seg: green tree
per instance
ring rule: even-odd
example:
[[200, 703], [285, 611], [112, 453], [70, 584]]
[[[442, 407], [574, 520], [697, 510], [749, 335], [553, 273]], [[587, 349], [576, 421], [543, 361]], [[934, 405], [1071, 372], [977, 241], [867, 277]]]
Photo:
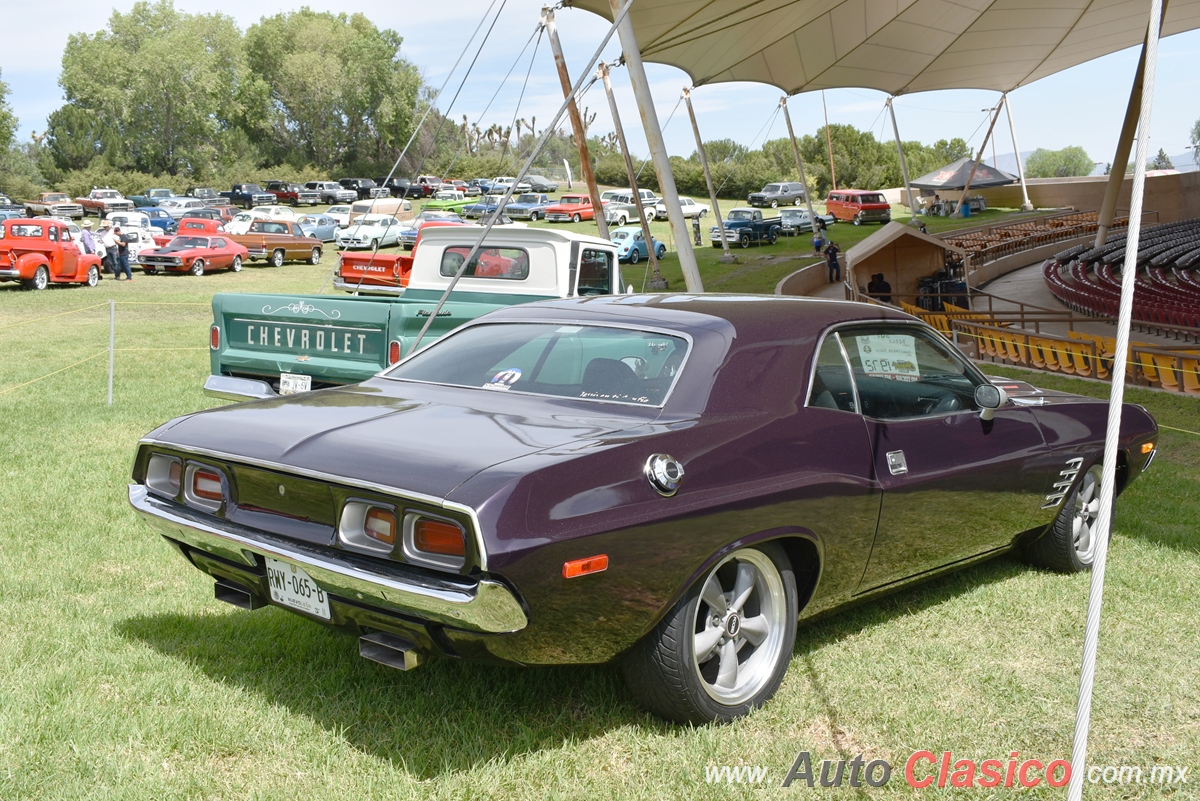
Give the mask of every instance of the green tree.
[[[60, 80], [68, 103], [96, 116], [99, 129], [117, 132], [111, 141], [121, 143], [121, 153], [107, 147], [106, 154], [112, 163], [126, 165], [148, 172], [163, 172], [173, 175], [211, 162], [216, 156], [220, 133], [232, 125], [239, 112], [240, 85], [248, 80], [241, 35], [232, 18], [220, 14], [194, 15], [178, 12], [171, 0], [160, 0], [153, 4], [144, 1], [136, 3], [128, 14], [112, 13], [106, 30], [72, 35], [65, 49]], [[62, 154], [77, 153], [86, 146], [75, 140]], [[60, 126], [55, 139], [66, 138]]]
[[1025, 166], [1026, 176], [1039, 178], [1058, 177], [1083, 176], [1090, 174], [1096, 164], [1081, 146], [1069, 146], [1060, 150], [1052, 151], [1040, 148], [1032, 153]]
[[[378, 172], [390, 168], [412, 132], [423, 86], [417, 69], [399, 55], [402, 37], [391, 29], [380, 30], [362, 14], [349, 15], [303, 9], [266, 18], [246, 31], [246, 51], [255, 79], [244, 87], [247, 104], [246, 126], [251, 138], [260, 143], [269, 157], [293, 164], [312, 164], [327, 170], [339, 168]], [[461, 129], [450, 123], [447, 140], [461, 138]], [[431, 117], [430, 122], [436, 130], [439, 120]]]
[[1156, 156], [1151, 163], [1150, 168], [1160, 170], [1174, 169], [1174, 165], [1164, 149], [1160, 148]]
[[57, 168], [61, 170], [80, 170], [85, 168], [98, 156], [103, 155], [106, 151], [123, 160], [124, 148], [116, 129], [108, 125], [110, 118], [94, 113], [76, 104], [67, 104], [48, 115], [44, 143]]
[[[705, 151], [710, 165], [727, 162], [732, 163], [737, 161], [748, 153], [748, 148], [729, 138], [704, 142]], [[698, 152], [693, 152], [692, 159], [698, 162], [699, 158]]]
[[937, 166], [943, 166], [959, 159], [973, 156], [971, 149], [965, 140], [960, 137], [957, 137], [948, 141], [943, 139], [935, 142], [931, 149], [936, 160], [940, 162]]
[[10, 91], [9, 87], [2, 79], [2, 72], [0, 72], [0, 150], [7, 150], [13, 143], [18, 124], [18, 120], [7, 101]]

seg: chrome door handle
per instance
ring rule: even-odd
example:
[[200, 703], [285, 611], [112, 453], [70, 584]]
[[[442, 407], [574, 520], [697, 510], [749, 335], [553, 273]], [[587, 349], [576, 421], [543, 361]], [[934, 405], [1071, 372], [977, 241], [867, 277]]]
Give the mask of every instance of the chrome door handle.
[[908, 468], [905, 456], [903, 451], [898, 450], [886, 453], [886, 458], [889, 470], [892, 475], [902, 475], [908, 473]]

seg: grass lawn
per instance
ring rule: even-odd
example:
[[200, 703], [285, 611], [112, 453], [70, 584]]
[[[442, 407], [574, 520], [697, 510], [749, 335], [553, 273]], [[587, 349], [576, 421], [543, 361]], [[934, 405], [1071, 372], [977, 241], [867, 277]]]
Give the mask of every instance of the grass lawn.
[[[1012, 751], [1044, 761], [1069, 757], [1089, 577], [1050, 575], [1005, 557], [802, 627], [786, 680], [773, 702], [733, 725], [695, 729], [665, 724], [633, 704], [613, 666], [516, 669], [440, 660], [404, 674], [362, 660], [355, 639], [275, 608], [246, 613], [213, 600], [211, 583], [135, 519], [125, 497], [136, 439], [173, 416], [217, 404], [199, 391], [208, 369], [209, 300], [214, 291], [316, 292], [335, 259], [318, 266], [248, 267], [240, 274], [142, 277], [129, 284], [106, 279], [96, 289], [55, 287], [38, 293], [0, 285], [0, 596], [7, 622], [0, 644], [0, 799], [327, 799], [528, 798], [619, 799], [867, 797], [865, 790], [780, 789], [780, 782], [801, 749], [817, 760], [865, 756], [892, 762], [896, 773], [872, 798], [913, 798], [902, 777], [902, 764], [914, 750], [952, 751], [957, 758], [1006, 760]], [[1164, 428], [1156, 465], [1120, 499], [1110, 555], [1089, 758], [1093, 765], [1186, 766], [1200, 774], [1200, 533], [1200, 435]], [[770, 290], [784, 265], [759, 264], [757, 248], [732, 268], [715, 262], [718, 250], [699, 248], [709, 290]], [[1200, 431], [1200, 401], [1131, 387], [1127, 397], [1150, 408], [1164, 427]], [[18, 386], [106, 349], [110, 297], [118, 302], [114, 404], [106, 405], [106, 354], [27, 386]], [[1194, 798], [1200, 775], [1172, 794], [1154, 786], [1088, 785], [1086, 798]], [[706, 783], [706, 766], [766, 766], [763, 786]], [[945, 799], [1060, 798], [1063, 790], [941, 790]], [[1038, 373], [1034, 382], [1087, 394], [1106, 394], [1104, 385]], [[844, 247], [877, 228], [838, 225], [830, 233]], [[795, 241], [760, 250], [775, 256], [806, 249]], [[663, 265], [673, 287], [683, 287], [674, 255]], [[988, 364], [988, 373], [1022, 374]]]

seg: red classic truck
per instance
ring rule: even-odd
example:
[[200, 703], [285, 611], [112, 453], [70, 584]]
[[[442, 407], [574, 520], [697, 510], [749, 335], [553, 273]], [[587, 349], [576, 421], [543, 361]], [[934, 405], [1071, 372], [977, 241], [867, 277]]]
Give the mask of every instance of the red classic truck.
[[26, 289], [44, 290], [50, 283], [84, 283], [94, 287], [100, 279], [100, 260], [98, 256], [84, 253], [73, 240], [68, 223], [53, 219], [17, 219], [0, 221], [0, 281], [20, 281]]

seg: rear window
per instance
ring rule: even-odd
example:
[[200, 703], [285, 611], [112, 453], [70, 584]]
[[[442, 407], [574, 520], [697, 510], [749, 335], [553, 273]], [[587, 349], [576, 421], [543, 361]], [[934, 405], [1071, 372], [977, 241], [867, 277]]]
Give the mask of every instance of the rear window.
[[42, 225], [28, 224], [14, 225], [9, 228], [11, 236], [23, 238], [41, 238], [44, 234], [44, 229]]
[[676, 380], [689, 346], [683, 337], [630, 328], [536, 323], [502, 323], [471, 326], [444, 338], [386, 373], [388, 378], [441, 384], [475, 389], [652, 406], [663, 404]]
[[[529, 274], [529, 254], [522, 248], [484, 247], [479, 250], [463, 274], [464, 277], [488, 278], [508, 280], [526, 280]], [[468, 247], [450, 247], [443, 252], [440, 270], [441, 276], [450, 277], [456, 275], [472, 249]]]

